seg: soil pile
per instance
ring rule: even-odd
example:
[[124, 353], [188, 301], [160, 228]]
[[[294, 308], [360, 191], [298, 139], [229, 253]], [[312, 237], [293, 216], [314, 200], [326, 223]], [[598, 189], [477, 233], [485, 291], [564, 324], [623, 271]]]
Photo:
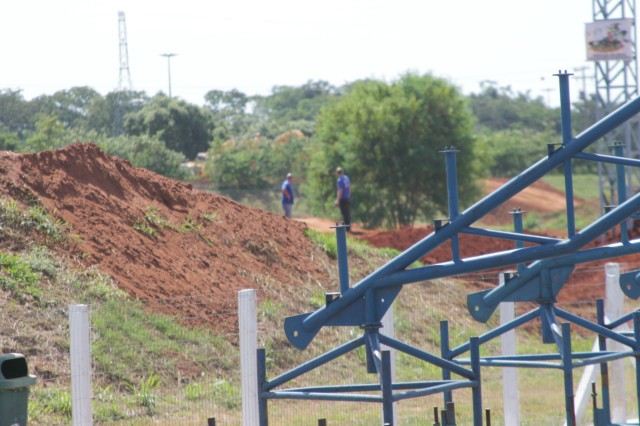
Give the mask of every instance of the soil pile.
[[[77, 237], [73, 246], [85, 266], [94, 266], [113, 277], [121, 288], [136, 298], [145, 299], [148, 306], [156, 311], [187, 317], [191, 323], [211, 322], [211, 313], [234, 312], [239, 289], [259, 288], [261, 284], [272, 280], [285, 286], [309, 279], [321, 279], [325, 274], [318, 260], [313, 258], [314, 249], [304, 234], [305, 224], [242, 205], [226, 197], [196, 190], [190, 186], [143, 169], [134, 168], [129, 162], [109, 156], [92, 144], [76, 144], [58, 150], [31, 154], [0, 153], [0, 196], [8, 196], [23, 203], [38, 202], [67, 224]], [[235, 322], [235, 314], [230, 314], [231, 322]]]
[[[558, 299], [562, 302], [571, 302], [592, 301], [605, 295], [605, 282], [604, 265], [608, 262], [620, 262], [623, 271], [640, 268], [640, 254], [634, 254], [606, 260], [577, 264], [571, 276], [559, 294]], [[360, 236], [375, 247], [391, 247], [403, 251], [434, 231], [432, 227], [408, 227], [403, 229], [372, 233], [364, 233]], [[461, 258], [510, 250], [514, 248], [514, 243], [510, 241], [469, 235], [461, 235], [459, 239]], [[429, 264], [451, 261], [451, 245], [448, 241], [423, 257], [422, 261]], [[480, 274], [472, 274], [465, 276], [471, 282], [483, 281], [497, 285], [497, 273], [508, 268], [492, 271], [487, 269]], [[620, 237], [608, 235], [603, 242], [596, 241], [589, 246], [593, 247], [618, 242]], [[640, 233], [637, 227], [631, 232], [632, 238], [638, 238]]]

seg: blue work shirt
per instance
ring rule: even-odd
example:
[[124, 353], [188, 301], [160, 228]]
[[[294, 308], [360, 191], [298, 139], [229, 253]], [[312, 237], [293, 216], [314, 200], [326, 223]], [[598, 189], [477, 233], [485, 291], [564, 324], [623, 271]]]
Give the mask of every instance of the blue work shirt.
[[[292, 186], [288, 179], [287, 180], [286, 178], [282, 184], [282, 204], [293, 204], [294, 202], [294, 191]], [[288, 200], [285, 196], [284, 191], [285, 191], [289, 194], [290, 198]]]
[[343, 175], [338, 178], [337, 182], [337, 186], [338, 190], [342, 190], [342, 195], [340, 199], [343, 200], [349, 200], [350, 198], [350, 180], [348, 176], [344, 175]]

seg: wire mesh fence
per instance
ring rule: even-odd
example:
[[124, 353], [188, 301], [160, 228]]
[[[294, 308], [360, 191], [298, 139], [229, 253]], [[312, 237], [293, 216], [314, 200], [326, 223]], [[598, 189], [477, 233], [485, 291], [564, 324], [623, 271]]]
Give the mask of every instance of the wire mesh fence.
[[[116, 300], [90, 305], [92, 376], [92, 405], [94, 424], [125, 425], [209, 425], [242, 425], [241, 379], [237, 324], [237, 293], [217, 293], [189, 297], [130, 301]], [[468, 292], [483, 288], [483, 281], [496, 282], [496, 277], [477, 276], [472, 280], [439, 280], [407, 286], [394, 303], [395, 338], [436, 355], [440, 354], [440, 321], [448, 321], [452, 347], [466, 343], [471, 336], [480, 336], [499, 325], [497, 314], [484, 324], [474, 321], [466, 310], [465, 303]], [[25, 354], [30, 364], [49, 367], [49, 371], [39, 368], [37, 385], [32, 389], [29, 405], [32, 424], [62, 425], [71, 423], [70, 368], [54, 354], [68, 352], [68, 329], [50, 330], [66, 312], [61, 310], [36, 318], [42, 333], [50, 333], [49, 346]], [[361, 328], [325, 327], [305, 351], [297, 350], [288, 343], [282, 325], [285, 317], [315, 310], [313, 301], [306, 307], [290, 306], [284, 301], [277, 302], [258, 291], [258, 346], [266, 349], [268, 377], [274, 377], [362, 334]], [[321, 418], [329, 425], [368, 425], [381, 423], [381, 405], [345, 402], [270, 400], [268, 404], [270, 425], [316, 425]], [[562, 425], [565, 419], [562, 371], [549, 369], [518, 369], [520, 425]], [[297, 386], [377, 383], [377, 375], [365, 372], [365, 351], [361, 348], [294, 380], [290, 385]], [[444, 409], [442, 394], [403, 401], [395, 404], [400, 426], [433, 424], [434, 408]], [[492, 425], [502, 425], [504, 413], [501, 368], [482, 368], [483, 407], [491, 411]], [[396, 356], [396, 381], [440, 380], [441, 370], [398, 352]], [[534, 321], [516, 330], [518, 354], [557, 352], [555, 345], [542, 344], [539, 322]], [[458, 425], [472, 425], [471, 390], [453, 391]], [[157, 315], [146, 307], [158, 304], [177, 305], [187, 303], [198, 304], [198, 315]], [[560, 307], [583, 317], [595, 319], [595, 299], [559, 303]], [[574, 351], [590, 351], [595, 336], [586, 332], [572, 329]], [[29, 348], [35, 330], [25, 330], [16, 323], [14, 339], [8, 346]], [[635, 380], [625, 382], [628, 400], [627, 417], [636, 416]], [[499, 338], [481, 345], [481, 356], [498, 355], [501, 351]], [[515, 313], [522, 314], [536, 306], [518, 302]], [[580, 424], [590, 424], [591, 410], [589, 405]], [[209, 302], [219, 307], [221, 299], [226, 307], [222, 312], [210, 309]], [[576, 387], [584, 369], [576, 369], [573, 374]], [[626, 361], [627, 377], [634, 377], [630, 364]], [[626, 312], [637, 308], [634, 303], [627, 301]], [[5, 310], [2, 314], [6, 322], [12, 316]], [[587, 273], [603, 274], [601, 267]]]

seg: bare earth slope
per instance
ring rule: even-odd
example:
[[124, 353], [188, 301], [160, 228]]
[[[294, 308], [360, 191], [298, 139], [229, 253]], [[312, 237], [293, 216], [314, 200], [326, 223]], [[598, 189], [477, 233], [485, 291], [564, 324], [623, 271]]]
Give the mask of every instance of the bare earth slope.
[[[76, 144], [61, 149], [34, 154], [19, 154], [0, 152], [0, 197], [8, 196], [23, 202], [37, 200], [72, 228], [71, 233], [79, 235], [75, 244], [85, 266], [94, 265], [114, 278], [120, 287], [135, 297], [146, 299], [151, 308], [166, 313], [179, 313], [190, 318], [193, 323], [207, 321], [211, 313], [233, 310], [237, 299], [234, 293], [241, 289], [259, 287], [258, 283], [273, 280], [287, 286], [305, 279], [322, 278], [323, 272], [319, 262], [313, 258], [313, 247], [304, 234], [307, 225], [242, 205], [228, 198], [196, 190], [187, 185], [132, 166], [129, 162], [109, 156], [94, 145]], [[133, 229], [140, 224], [150, 226], [155, 236]], [[172, 298], [171, 303], [162, 303], [164, 298]]]

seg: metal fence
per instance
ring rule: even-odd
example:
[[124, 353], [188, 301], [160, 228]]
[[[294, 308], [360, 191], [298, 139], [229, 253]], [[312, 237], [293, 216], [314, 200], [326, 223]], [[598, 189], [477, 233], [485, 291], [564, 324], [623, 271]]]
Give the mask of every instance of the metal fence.
[[[91, 416], [94, 424], [125, 425], [242, 425], [242, 404], [237, 305], [238, 295], [234, 293], [217, 293], [192, 297], [202, 311], [207, 312], [206, 300], [227, 300], [228, 311], [209, 314], [207, 323], [193, 324], [198, 318], [156, 315], [144, 309], [151, 301], [110, 301], [88, 307], [90, 352]], [[439, 354], [439, 321], [449, 320], [452, 346], [464, 343], [472, 336], [485, 333], [498, 325], [497, 315], [486, 324], [474, 322], [464, 308], [467, 293], [484, 281], [495, 282], [496, 278], [476, 276], [473, 282], [451, 279], [408, 286], [394, 304], [394, 328], [396, 337], [434, 354]], [[268, 376], [272, 377], [362, 333], [358, 328], [325, 328], [307, 350], [299, 351], [288, 344], [282, 326], [283, 318], [315, 309], [292, 306], [271, 300], [257, 292], [258, 347], [266, 348]], [[272, 425], [317, 425], [320, 419], [330, 425], [369, 425], [381, 423], [381, 407], [376, 404], [369, 404], [278, 400], [269, 402], [269, 418]], [[565, 419], [561, 370], [518, 369], [517, 390], [519, 394], [519, 420], [521, 425], [563, 425]], [[40, 373], [30, 399], [30, 423], [35, 424], [71, 424], [71, 367], [57, 365], [58, 374]], [[356, 352], [307, 375], [298, 382], [300, 386], [345, 383], [374, 383], [377, 379], [366, 374], [363, 351]], [[424, 425], [433, 423], [434, 408], [443, 409], [442, 395], [399, 402], [396, 408], [399, 425]], [[491, 411], [492, 425], [504, 425], [502, 370], [498, 368], [482, 368], [483, 406]], [[440, 374], [437, 369], [415, 363], [409, 358], [398, 355], [396, 359], [396, 376], [398, 381], [438, 379]], [[517, 353], [537, 353], [556, 350], [541, 344], [539, 326], [534, 323], [517, 330]], [[458, 425], [471, 425], [471, 390], [454, 391]], [[30, 362], [40, 363], [55, 352], [69, 350], [69, 340], [59, 341], [52, 338], [51, 346], [26, 354]], [[595, 317], [595, 299], [561, 304], [563, 308], [587, 316]], [[574, 350], [590, 350], [594, 337], [576, 331]], [[497, 354], [501, 351], [500, 340], [483, 345], [481, 355]], [[29, 337], [16, 325], [14, 338], [22, 347], [29, 348]], [[153, 304], [185, 304], [185, 298], [154, 300]], [[591, 413], [588, 407], [579, 424], [589, 424]], [[533, 307], [517, 303], [515, 312], [522, 313]], [[37, 318], [43, 326], [55, 323], [52, 318]], [[631, 403], [626, 417], [638, 416]], [[581, 379], [582, 368], [574, 371], [575, 383]], [[602, 266], [588, 273], [604, 275]], [[627, 301], [626, 312], [637, 307]], [[636, 383], [626, 383], [632, 391]], [[213, 333], [214, 328], [229, 331]]]

